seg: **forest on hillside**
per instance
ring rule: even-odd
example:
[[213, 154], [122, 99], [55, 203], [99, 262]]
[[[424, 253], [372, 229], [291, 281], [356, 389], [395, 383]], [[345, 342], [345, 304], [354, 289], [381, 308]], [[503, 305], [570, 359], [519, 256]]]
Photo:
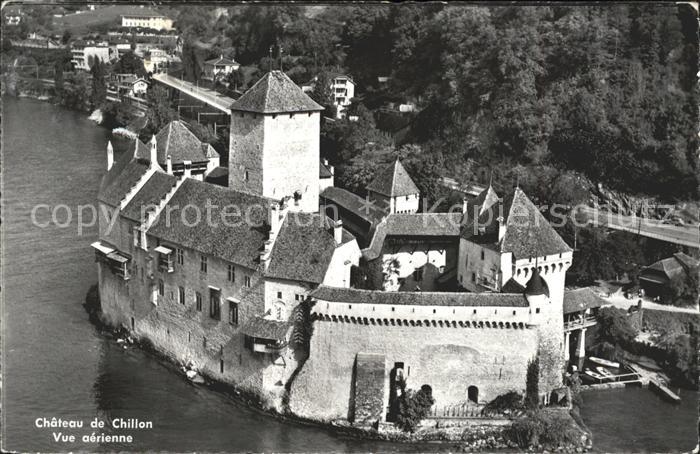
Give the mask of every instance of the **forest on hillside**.
[[[426, 5], [354, 5], [323, 8], [238, 6], [230, 8], [214, 22], [195, 7], [182, 8], [177, 23], [189, 43], [203, 43], [212, 55], [225, 49], [244, 65], [256, 66], [260, 74], [279, 63], [298, 84], [306, 81], [324, 69], [342, 69], [353, 76], [361, 93], [359, 101], [371, 109], [385, 101], [414, 101], [421, 110], [412, 123], [409, 141], [420, 146], [425, 159], [453, 171], [455, 178], [469, 178], [474, 165], [493, 167], [496, 179], [504, 185], [516, 178], [552, 185], [556, 176], [568, 171], [625, 192], [654, 195], [666, 199], [696, 199], [698, 195], [698, 102], [696, 98], [696, 75], [698, 71], [697, 22], [694, 11], [686, 5], [524, 6], [492, 7], [430, 4]], [[343, 150], [340, 167], [367, 150]], [[377, 76], [391, 76], [388, 87], [379, 87]], [[523, 175], [511, 175], [514, 168]]]

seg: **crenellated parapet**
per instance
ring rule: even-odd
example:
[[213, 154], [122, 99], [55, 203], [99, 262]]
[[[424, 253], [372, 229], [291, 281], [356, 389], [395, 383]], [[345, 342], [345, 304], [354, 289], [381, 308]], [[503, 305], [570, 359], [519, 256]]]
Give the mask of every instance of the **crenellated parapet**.
[[311, 311], [312, 320], [363, 325], [460, 328], [493, 329], [528, 329], [539, 325], [540, 312], [534, 309], [523, 294], [423, 292], [395, 292], [377, 291], [321, 286], [310, 294], [317, 301]]

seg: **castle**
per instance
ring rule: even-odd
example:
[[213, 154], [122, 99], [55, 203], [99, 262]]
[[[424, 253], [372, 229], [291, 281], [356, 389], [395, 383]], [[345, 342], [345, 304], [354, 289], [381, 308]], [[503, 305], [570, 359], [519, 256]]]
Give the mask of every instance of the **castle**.
[[418, 213], [419, 190], [398, 160], [378, 171], [365, 199], [333, 185], [333, 168], [319, 159], [320, 116], [322, 109], [281, 71], [270, 71], [232, 105], [227, 188], [205, 181], [220, 161], [210, 145], [202, 143], [180, 122], [173, 122], [146, 144], [137, 140], [118, 160], [108, 145], [108, 169], [99, 191], [100, 239], [94, 243], [104, 321], [150, 341], [155, 348], [182, 363], [192, 362], [206, 376], [254, 394], [272, 409], [319, 421], [347, 420], [361, 425], [390, 419], [397, 379], [404, 379], [410, 389], [430, 385], [437, 406], [481, 405], [508, 391], [525, 392], [528, 363], [539, 358], [539, 392], [544, 403], [561, 384], [564, 359], [568, 354], [568, 338], [564, 332], [564, 276], [573, 254], [520, 188], [501, 200], [491, 186], [457, 213]]

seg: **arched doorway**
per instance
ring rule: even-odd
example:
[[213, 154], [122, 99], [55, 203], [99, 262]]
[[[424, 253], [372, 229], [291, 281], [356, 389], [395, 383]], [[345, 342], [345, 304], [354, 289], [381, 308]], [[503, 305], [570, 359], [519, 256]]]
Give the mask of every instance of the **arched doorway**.
[[468, 387], [468, 400], [474, 403], [478, 403], [478, 394], [479, 392], [477, 387], [472, 385]]

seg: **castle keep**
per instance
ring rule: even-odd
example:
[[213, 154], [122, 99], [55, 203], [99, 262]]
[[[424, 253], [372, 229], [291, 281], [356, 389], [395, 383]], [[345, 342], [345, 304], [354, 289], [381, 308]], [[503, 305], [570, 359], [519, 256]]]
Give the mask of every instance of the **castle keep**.
[[464, 404], [477, 407], [509, 391], [525, 392], [528, 363], [539, 357], [541, 399], [546, 402], [552, 391], [560, 386], [568, 337], [564, 338], [564, 277], [573, 253], [519, 188], [501, 198], [490, 186], [459, 213], [418, 213], [419, 190], [398, 160], [381, 169], [368, 188], [370, 202], [333, 185], [333, 168], [321, 162], [319, 151], [320, 107], [282, 72], [272, 70], [231, 106], [231, 131], [227, 188], [207, 182], [207, 177], [219, 164], [219, 157], [209, 144], [201, 143], [182, 122], [172, 122], [145, 144], [137, 139], [126, 153], [116, 159], [108, 146], [108, 170], [100, 186], [100, 239], [94, 243], [103, 316], [108, 324], [123, 327], [178, 362], [191, 363], [206, 376], [255, 394], [270, 408], [321, 421], [344, 420], [366, 425], [390, 419], [397, 380], [404, 379], [410, 389], [429, 385], [440, 409]]

